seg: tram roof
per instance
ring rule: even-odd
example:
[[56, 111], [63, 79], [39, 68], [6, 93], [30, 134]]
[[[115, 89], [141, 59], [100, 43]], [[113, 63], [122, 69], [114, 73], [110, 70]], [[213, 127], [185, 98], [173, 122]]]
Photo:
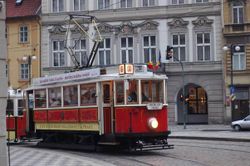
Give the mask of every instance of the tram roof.
[[[106, 81], [116, 80], [137, 79], [141, 79], [145, 80], [149, 79], [158, 80], [162, 80], [167, 79], [166, 75], [154, 73], [150, 71], [145, 70], [141, 71], [137, 71], [132, 74], [128, 74], [120, 75], [117, 70], [114, 70], [114, 68], [104, 68], [106, 69], [100, 68], [93, 68], [95, 69], [91, 69], [61, 74], [52, 76], [36, 78], [32, 80], [32, 86], [26, 89], [26, 90], [43, 88], [48, 87], [62, 85], [70, 85], [82, 83], [88, 83]], [[104, 70], [105, 74], [102, 74]]]

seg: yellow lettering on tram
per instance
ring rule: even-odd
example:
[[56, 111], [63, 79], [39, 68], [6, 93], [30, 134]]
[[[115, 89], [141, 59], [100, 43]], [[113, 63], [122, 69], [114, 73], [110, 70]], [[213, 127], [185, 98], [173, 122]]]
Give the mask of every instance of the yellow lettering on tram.
[[36, 130], [67, 130], [84, 131], [84, 130], [91, 131], [98, 131], [99, 128], [98, 123], [36, 123], [35, 128], [36, 126]]

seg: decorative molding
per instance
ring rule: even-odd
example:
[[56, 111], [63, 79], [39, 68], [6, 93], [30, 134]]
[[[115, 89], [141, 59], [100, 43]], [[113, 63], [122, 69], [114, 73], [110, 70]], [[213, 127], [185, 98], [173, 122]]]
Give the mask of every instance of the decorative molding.
[[105, 23], [101, 23], [97, 25], [98, 30], [99, 28], [100, 33], [109, 33], [114, 32], [114, 27], [112, 25]]
[[168, 27], [169, 25], [171, 29], [180, 28], [186, 28], [189, 22], [187, 21], [185, 21], [181, 18], [175, 18], [170, 22], [168, 22]]
[[55, 26], [52, 27], [54, 28], [49, 29], [49, 32], [55, 34], [61, 34], [66, 32], [66, 28], [63, 28], [63, 27], [59, 25], [55, 25]]
[[206, 26], [209, 27], [213, 24], [213, 20], [209, 19], [205, 16], [201, 16], [199, 17], [195, 20], [191, 22], [193, 23], [195, 27], [199, 27], [204, 26], [202, 27]]
[[157, 28], [159, 24], [158, 22], [150, 20], [147, 20], [137, 25], [137, 27], [140, 27], [142, 31], [143, 30], [157, 30]]
[[236, 3], [242, 3], [246, 4], [246, 0], [228, 0], [231, 4]]
[[123, 22], [118, 28], [120, 33], [127, 34], [132, 34], [137, 33], [137, 29], [130, 21], [128, 22]]

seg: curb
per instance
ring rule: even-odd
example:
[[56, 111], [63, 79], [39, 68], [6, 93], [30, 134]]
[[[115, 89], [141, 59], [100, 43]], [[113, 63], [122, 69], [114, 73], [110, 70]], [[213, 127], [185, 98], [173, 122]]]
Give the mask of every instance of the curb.
[[185, 139], [200, 140], [211, 140], [224, 141], [239, 142], [250, 142], [250, 139], [238, 138], [231, 138], [215, 137], [207, 137], [191, 136], [170, 136], [167, 138], [174, 139]]

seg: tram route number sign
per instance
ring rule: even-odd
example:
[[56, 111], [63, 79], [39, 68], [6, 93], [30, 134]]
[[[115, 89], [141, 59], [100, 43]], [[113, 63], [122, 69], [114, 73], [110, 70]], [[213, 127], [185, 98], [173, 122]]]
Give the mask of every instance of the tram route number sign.
[[147, 109], [150, 110], [161, 110], [163, 106], [163, 104], [161, 103], [148, 103], [147, 105]]

